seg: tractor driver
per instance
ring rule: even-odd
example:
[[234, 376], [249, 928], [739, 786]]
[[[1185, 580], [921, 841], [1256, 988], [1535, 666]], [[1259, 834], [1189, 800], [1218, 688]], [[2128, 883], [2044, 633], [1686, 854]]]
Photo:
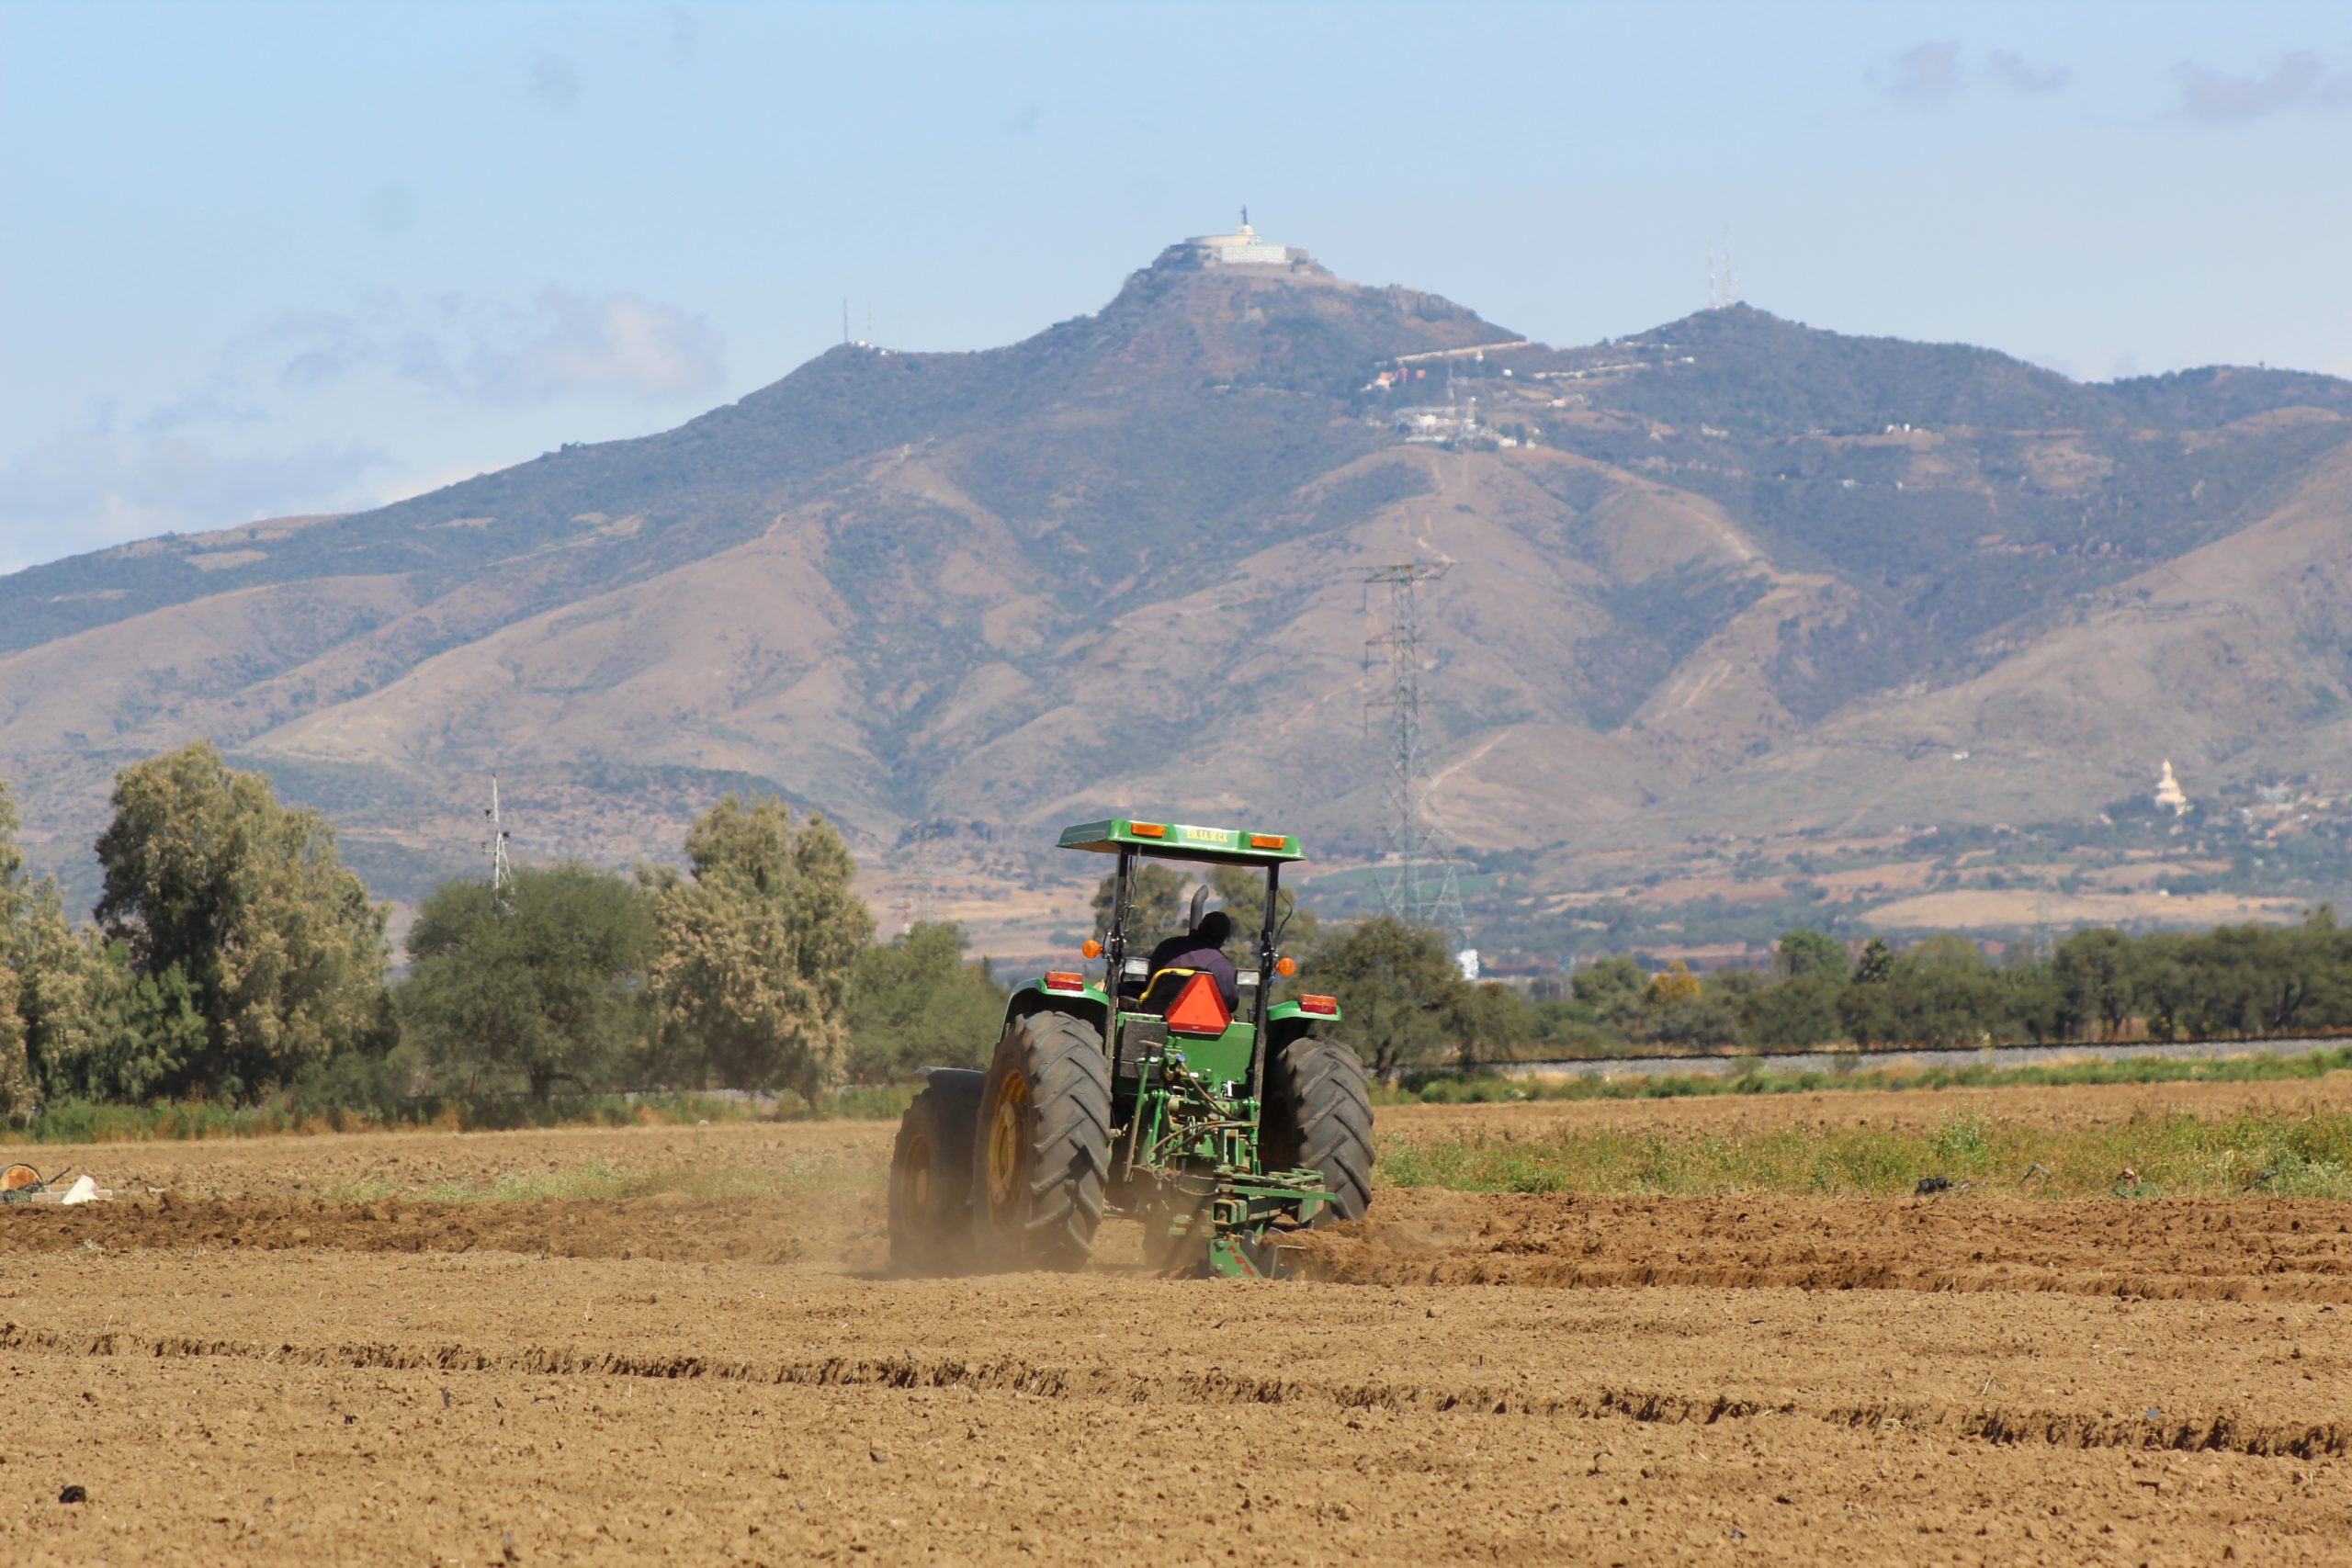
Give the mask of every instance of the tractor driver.
[[1159, 942], [1153, 950], [1148, 963], [1148, 976], [1156, 976], [1165, 969], [1190, 969], [1206, 973], [1214, 977], [1228, 1010], [1238, 1006], [1238, 975], [1234, 964], [1222, 950], [1233, 934], [1232, 919], [1225, 911], [1217, 910], [1206, 913], [1190, 931], [1174, 935]]

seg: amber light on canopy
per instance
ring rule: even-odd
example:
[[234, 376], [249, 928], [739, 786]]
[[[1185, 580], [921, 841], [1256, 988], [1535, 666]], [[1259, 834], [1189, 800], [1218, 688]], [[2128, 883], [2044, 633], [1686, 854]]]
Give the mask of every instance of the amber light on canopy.
[[1278, 851], [1286, 848], [1287, 840], [1285, 835], [1277, 834], [1254, 833], [1250, 836], [1249, 843], [1252, 849]]
[[1167, 825], [1158, 823], [1130, 822], [1130, 829], [1136, 836], [1158, 839], [1166, 837], [1168, 830]]

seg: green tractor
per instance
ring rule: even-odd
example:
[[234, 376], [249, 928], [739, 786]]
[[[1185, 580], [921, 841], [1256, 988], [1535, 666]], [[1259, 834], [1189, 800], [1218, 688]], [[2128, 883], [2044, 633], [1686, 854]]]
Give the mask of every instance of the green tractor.
[[[1109, 931], [1084, 953], [1104, 960], [1101, 980], [1080, 970], [1051, 972], [1014, 990], [989, 1070], [932, 1069], [898, 1131], [888, 1193], [893, 1264], [904, 1272], [1084, 1268], [1105, 1214], [1130, 1214], [1145, 1222], [1149, 1262], [1167, 1270], [1260, 1278], [1279, 1272], [1275, 1234], [1366, 1213], [1370, 1200], [1372, 1113], [1367, 1076], [1355, 1054], [1324, 1031], [1340, 1021], [1336, 999], [1313, 994], [1272, 1003], [1274, 978], [1295, 969], [1280, 953], [1280, 868], [1303, 858], [1294, 836], [1116, 818], [1066, 829], [1059, 846], [1115, 856]], [[1233, 999], [1207, 970], [1149, 970], [1150, 934], [1129, 929], [1136, 864], [1143, 859], [1262, 869], [1266, 894], [1254, 967], [1239, 967]], [[1204, 897], [1194, 896], [1192, 926], [1200, 926]]]

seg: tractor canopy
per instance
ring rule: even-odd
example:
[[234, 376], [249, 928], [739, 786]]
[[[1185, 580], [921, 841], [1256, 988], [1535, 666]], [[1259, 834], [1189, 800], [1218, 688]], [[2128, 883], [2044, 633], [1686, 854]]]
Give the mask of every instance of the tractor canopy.
[[1127, 850], [1158, 859], [1269, 866], [1304, 860], [1297, 838], [1279, 831], [1258, 831], [1115, 818], [1068, 827], [1060, 835], [1057, 847], [1111, 853]]

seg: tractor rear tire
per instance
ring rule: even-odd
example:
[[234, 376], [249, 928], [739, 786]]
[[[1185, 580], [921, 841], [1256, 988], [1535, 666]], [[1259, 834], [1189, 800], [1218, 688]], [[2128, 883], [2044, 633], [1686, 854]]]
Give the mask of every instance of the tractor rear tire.
[[971, 1246], [970, 1201], [973, 1145], [985, 1075], [976, 1070], [944, 1069], [933, 1072], [902, 1117], [893, 1153], [888, 1192], [890, 1256], [893, 1269], [903, 1275], [956, 1273], [969, 1265]]
[[1111, 1069], [1099, 1031], [1082, 1018], [1047, 1011], [1014, 1020], [1002, 1035], [980, 1095], [972, 1156], [972, 1235], [978, 1267], [990, 1269], [1079, 1269], [1090, 1263], [1104, 1207], [1110, 1163], [1112, 1090]]
[[1372, 1201], [1373, 1119], [1368, 1076], [1351, 1049], [1333, 1039], [1302, 1035], [1277, 1048], [1268, 1064], [1261, 1126], [1261, 1158], [1268, 1170], [1307, 1168], [1317, 1171], [1336, 1201], [1320, 1206], [1312, 1223], [1317, 1225], [1364, 1217]]

